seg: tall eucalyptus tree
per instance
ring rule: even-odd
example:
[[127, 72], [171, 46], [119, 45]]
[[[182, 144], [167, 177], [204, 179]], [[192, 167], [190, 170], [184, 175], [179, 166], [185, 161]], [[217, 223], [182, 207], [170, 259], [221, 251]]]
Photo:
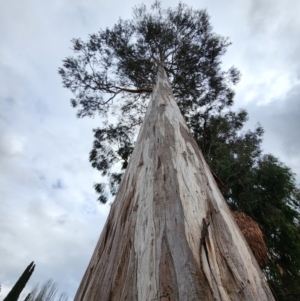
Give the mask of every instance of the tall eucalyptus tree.
[[[179, 109], [188, 127], [200, 146], [207, 161], [222, 177], [228, 189], [223, 193], [235, 209], [245, 209], [248, 205], [243, 198], [242, 203], [237, 196], [243, 195], [240, 190], [246, 181], [247, 187], [252, 191], [253, 185], [248, 181], [252, 166], [259, 162], [262, 129], [259, 125], [254, 132], [249, 132], [242, 136], [235, 135], [246, 121], [246, 112], [242, 111], [236, 114], [228, 110], [233, 103], [234, 93], [231, 86], [238, 82], [240, 76], [238, 71], [233, 67], [226, 71], [221, 69], [221, 59], [230, 43], [227, 39], [213, 33], [206, 10], [193, 10], [180, 3], [176, 9], [162, 10], [159, 2], [155, 2], [150, 13], [144, 5], [134, 8], [134, 19], [126, 21], [121, 20], [111, 29], [101, 30], [96, 34], [91, 35], [86, 43], [79, 39], [73, 39], [73, 50], [77, 56], [65, 58], [63, 67], [59, 69], [64, 85], [74, 93], [74, 97], [71, 101], [72, 105], [78, 109], [78, 118], [99, 114], [104, 121], [101, 127], [94, 130], [95, 139], [90, 158], [93, 167], [97, 168], [108, 181], [108, 186], [105, 182], [94, 185], [100, 195], [99, 200], [104, 203], [107, 201], [107, 191], [116, 196], [124, 171], [131, 161], [136, 159], [131, 158], [138, 130], [144, 118], [151, 94], [156, 86], [156, 73], [159, 62], [163, 62], [165, 71]], [[282, 253], [287, 254], [288, 250], [274, 247], [273, 251], [279, 259]], [[106, 231], [105, 245], [111, 238], [111, 229]], [[278, 283], [274, 272], [269, 279]], [[121, 197], [119, 192], [115, 202], [122, 202]], [[274, 261], [271, 267], [276, 267], [278, 261]], [[271, 241], [272, 231], [267, 232]], [[84, 283], [90, 288], [86, 277]], [[115, 222], [118, 217], [109, 218]], [[79, 295], [86, 288], [82, 286]], [[220, 125], [224, 125], [219, 134]], [[295, 230], [290, 236], [295, 236]]]
[[[145, 113], [155, 81], [157, 61], [163, 61], [177, 103], [188, 124], [192, 131], [196, 120], [201, 121], [208, 114], [215, 114], [232, 105], [234, 95], [232, 85], [238, 83], [240, 75], [238, 70], [233, 67], [226, 71], [221, 69], [221, 58], [230, 44], [227, 38], [222, 37], [214, 33], [210, 24], [208, 13], [204, 10], [193, 10], [180, 3], [176, 9], [162, 10], [159, 2], [155, 2], [149, 13], [144, 5], [135, 8], [133, 19], [125, 21], [121, 20], [111, 29], [101, 30], [96, 34], [91, 34], [87, 42], [77, 39], [73, 40], [73, 50], [77, 56], [65, 58], [63, 66], [59, 71], [63, 80], [63, 84], [75, 94], [71, 100], [72, 106], [78, 109], [77, 116], [81, 118], [87, 116], [100, 115], [103, 121], [102, 126], [94, 130], [95, 139], [93, 148], [90, 154], [90, 160], [93, 167], [98, 169], [107, 180], [95, 185], [96, 191], [100, 194], [99, 201], [107, 202], [107, 192], [115, 195], [123, 173], [127, 166], [137, 133], [144, 117]], [[109, 181], [109, 185], [104, 184]]]
[[129, 163], [102, 233], [76, 295], [75, 301], [118, 300], [257, 300], [274, 300], [266, 280], [237, 225], [232, 215], [196, 142], [190, 132], [175, 100], [162, 63], [158, 63], [158, 73], [151, 99], [132, 154]]

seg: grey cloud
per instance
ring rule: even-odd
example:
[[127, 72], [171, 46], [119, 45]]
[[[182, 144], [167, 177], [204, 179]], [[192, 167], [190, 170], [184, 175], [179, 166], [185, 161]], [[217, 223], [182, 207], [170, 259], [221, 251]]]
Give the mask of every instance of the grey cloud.
[[[281, 35], [287, 28], [292, 28], [299, 21], [295, 18], [298, 14], [298, 10], [300, 6], [299, 1], [295, 0], [285, 1], [263, 0], [248, 0], [248, 5], [248, 21], [252, 28], [254, 34], [270, 32], [279, 30]], [[244, 6], [247, 7], [247, 5]]]
[[58, 216], [55, 218], [57, 224], [62, 225], [66, 224], [69, 220], [69, 216], [66, 214], [62, 214]]
[[250, 111], [257, 119], [261, 119], [263, 123], [268, 128], [276, 135], [277, 135], [282, 144], [284, 151], [287, 156], [291, 155], [295, 155], [299, 154], [300, 144], [300, 83], [291, 89], [286, 95], [286, 99], [276, 102], [272, 102], [266, 105], [258, 106], [254, 108], [250, 109]]
[[[1, 301], [23, 270], [33, 259], [36, 263], [36, 269], [27, 287], [28, 289], [38, 282], [42, 282], [52, 277], [72, 298], [85, 269], [108, 212], [108, 206], [98, 207], [92, 185], [101, 177], [89, 166], [88, 155], [92, 142], [92, 128], [96, 127], [98, 120], [77, 120], [69, 104], [70, 94], [62, 88], [57, 71], [62, 59], [70, 53], [70, 38], [78, 36], [86, 36], [95, 29], [84, 27], [71, 3], [56, 2], [38, 4], [31, 1], [5, 2], [0, 3], [0, 28], [1, 50], [0, 72], [1, 82], [0, 91], [1, 111], [0, 126], [2, 131], [0, 139], [1, 163], [0, 188], [1, 192], [0, 221], [0, 247], [1, 259], [0, 263]], [[86, 26], [99, 17], [90, 1], [85, 1], [87, 21]], [[95, 213], [87, 217], [84, 207]], [[53, 189], [52, 185], [57, 188], [65, 189]]]
[[297, 173], [297, 179], [300, 185], [300, 151], [299, 153], [300, 145], [300, 84], [298, 83], [287, 92], [285, 97], [279, 100], [278, 99], [264, 105], [249, 105], [247, 108], [250, 118], [249, 126], [253, 127], [255, 122], [260, 122], [265, 130], [263, 147], [265, 152], [271, 153], [281, 158], [282, 161], [292, 168], [293, 171]]
[[63, 183], [61, 183], [63, 182], [59, 179], [58, 178], [54, 184], [52, 184], [52, 188], [55, 189], [63, 189], [64, 187]]
[[[274, 59], [274, 64], [277, 64], [276, 60], [278, 56], [285, 57], [284, 59], [290, 63], [300, 65], [295, 59], [300, 59], [300, 48], [299, 31], [300, 21], [298, 15], [300, 8], [300, 2], [296, 0], [288, 1], [258, 0], [251, 0], [248, 12], [248, 23], [251, 34], [251, 39], [259, 37], [259, 40], [253, 40], [252, 46], [258, 47], [269, 52], [270, 59]], [[272, 58], [272, 51], [276, 56]]]
[[269, 28], [275, 25], [276, 26], [277, 25], [269, 22], [277, 18], [279, 12], [280, 6], [275, 3], [277, 2], [270, 0], [250, 0], [249, 16], [249, 21], [252, 25], [253, 29], [257, 33], [262, 30], [271, 29]]

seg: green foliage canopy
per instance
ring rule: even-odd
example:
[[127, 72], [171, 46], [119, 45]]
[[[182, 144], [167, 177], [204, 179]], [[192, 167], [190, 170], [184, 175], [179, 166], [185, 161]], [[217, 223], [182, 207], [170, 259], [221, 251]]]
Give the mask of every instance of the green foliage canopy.
[[[63, 67], [59, 69], [65, 87], [69, 88], [75, 96], [71, 101], [72, 105], [78, 109], [77, 113], [78, 117], [92, 116], [97, 113], [104, 119], [103, 127], [94, 130], [95, 140], [93, 149], [90, 154], [90, 160], [93, 166], [109, 179], [110, 193], [115, 195], [122, 172], [115, 172], [113, 167], [119, 162], [123, 171], [126, 167], [134, 144], [134, 138], [143, 119], [155, 79], [158, 61], [163, 61], [176, 99], [181, 111], [185, 117], [190, 118], [204, 111], [219, 112], [233, 104], [234, 93], [231, 86], [239, 81], [239, 71], [233, 67], [224, 72], [221, 67], [221, 58], [230, 44], [227, 39], [214, 33], [210, 24], [208, 13], [204, 10], [193, 10], [180, 3], [177, 8], [162, 10], [159, 2], [155, 2], [149, 13], [144, 5], [134, 8], [134, 19], [125, 21], [121, 20], [111, 29], [101, 30], [96, 34], [90, 35], [87, 42], [77, 39], [72, 40], [75, 56], [66, 58], [63, 62]], [[106, 202], [105, 185], [101, 183], [94, 186], [100, 194], [100, 202]]]

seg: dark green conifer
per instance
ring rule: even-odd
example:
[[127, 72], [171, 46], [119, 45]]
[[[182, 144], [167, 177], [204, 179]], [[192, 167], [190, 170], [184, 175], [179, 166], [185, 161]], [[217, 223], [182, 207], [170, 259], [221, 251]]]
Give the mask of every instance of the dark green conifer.
[[16, 283], [8, 294], [3, 301], [17, 301], [21, 293], [32, 274], [34, 270], [35, 266], [34, 262], [31, 262], [30, 264], [25, 270]]

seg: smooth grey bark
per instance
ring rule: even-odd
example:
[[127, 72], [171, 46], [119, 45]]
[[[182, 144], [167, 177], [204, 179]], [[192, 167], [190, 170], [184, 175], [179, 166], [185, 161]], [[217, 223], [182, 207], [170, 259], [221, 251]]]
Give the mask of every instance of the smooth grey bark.
[[142, 301], [153, 300], [242, 300], [253, 301], [274, 299], [263, 275], [243, 236], [235, 222], [225, 201], [204, 159], [183, 118], [175, 101], [163, 67], [159, 65], [157, 79], [145, 117], [132, 155], [106, 223], [84, 276], [75, 297], [75, 301], [136, 300]]

